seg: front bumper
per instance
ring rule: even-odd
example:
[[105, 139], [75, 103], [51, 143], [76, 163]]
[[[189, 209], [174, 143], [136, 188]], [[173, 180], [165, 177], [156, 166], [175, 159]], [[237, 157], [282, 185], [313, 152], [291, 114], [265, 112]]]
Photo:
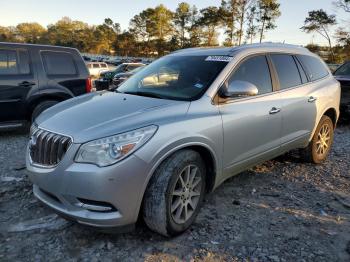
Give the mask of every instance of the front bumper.
[[26, 165], [29, 172], [29, 178], [34, 184], [33, 189], [34, 195], [42, 202], [63, 216], [70, 218], [82, 224], [98, 227], [121, 227], [134, 224], [137, 220], [140, 208], [149, 170], [146, 163], [135, 155], [133, 155], [114, 165], [101, 168], [91, 164], [86, 164], [76, 163], [72, 161], [79, 145], [73, 143], [62, 160], [55, 168], [49, 169], [34, 166], [31, 163], [27, 153]]

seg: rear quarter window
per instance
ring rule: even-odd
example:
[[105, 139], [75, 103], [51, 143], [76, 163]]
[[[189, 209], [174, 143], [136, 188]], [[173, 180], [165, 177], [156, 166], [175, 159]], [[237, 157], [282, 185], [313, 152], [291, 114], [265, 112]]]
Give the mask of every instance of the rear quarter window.
[[45, 68], [46, 73], [49, 75], [75, 75], [77, 74], [77, 70], [73, 57], [70, 53], [55, 51], [42, 51], [41, 54]]
[[298, 55], [297, 57], [305, 67], [306, 68], [308, 72], [307, 72], [311, 81], [314, 81], [322, 78], [328, 75], [329, 73], [326, 67], [321, 61], [320, 59], [315, 57], [304, 55]]

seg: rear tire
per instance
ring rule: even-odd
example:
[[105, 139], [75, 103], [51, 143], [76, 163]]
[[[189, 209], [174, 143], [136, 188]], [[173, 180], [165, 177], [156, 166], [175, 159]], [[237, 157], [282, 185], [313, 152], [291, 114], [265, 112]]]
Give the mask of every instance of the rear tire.
[[194, 221], [199, 211], [205, 192], [205, 180], [206, 170], [205, 165], [199, 153], [192, 150], [185, 149], [175, 153], [168, 158], [157, 168], [150, 181], [144, 197], [143, 208], [143, 218], [147, 226], [152, 230], [164, 236], [172, 236], [177, 235], [185, 231]]
[[330, 117], [323, 115], [316, 129], [313, 137], [308, 146], [304, 149], [302, 149], [301, 154], [302, 158], [307, 162], [318, 164], [324, 162], [328, 155], [330, 151], [333, 142], [334, 130], [334, 125]]
[[35, 122], [34, 121], [42, 112], [51, 107], [59, 103], [59, 101], [53, 100], [48, 100], [40, 103], [35, 107], [32, 113], [31, 120], [31, 122]]

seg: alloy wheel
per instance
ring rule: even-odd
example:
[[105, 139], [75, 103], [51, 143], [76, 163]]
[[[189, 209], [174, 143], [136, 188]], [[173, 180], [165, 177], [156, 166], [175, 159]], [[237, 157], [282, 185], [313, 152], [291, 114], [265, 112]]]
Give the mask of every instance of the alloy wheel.
[[331, 128], [328, 123], [324, 123], [320, 129], [320, 130], [317, 137], [316, 146], [316, 153], [321, 156], [325, 155], [328, 151], [330, 147], [331, 141]]
[[202, 188], [202, 180], [199, 168], [192, 164], [185, 167], [180, 173], [178, 177], [174, 188], [171, 194], [171, 199], [170, 212], [174, 222], [178, 224], [182, 224], [189, 220], [193, 214], [197, 207], [199, 202]]

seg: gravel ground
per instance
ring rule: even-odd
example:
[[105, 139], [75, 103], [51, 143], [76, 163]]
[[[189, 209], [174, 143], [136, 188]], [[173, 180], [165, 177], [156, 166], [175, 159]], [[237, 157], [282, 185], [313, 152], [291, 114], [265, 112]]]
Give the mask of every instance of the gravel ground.
[[191, 229], [179, 236], [171, 239], [162, 237], [150, 231], [141, 222], [133, 233], [119, 235], [106, 235], [60, 218], [42, 205], [34, 197], [24, 167], [24, 151], [28, 139], [25, 133], [18, 132], [4, 133], [0, 135], [0, 261], [192, 261], [350, 261], [350, 126], [340, 125], [336, 131], [333, 149], [327, 161], [321, 165], [314, 165], [301, 162], [295, 151], [256, 167], [228, 180], [214, 192], [208, 195], [199, 215]]

